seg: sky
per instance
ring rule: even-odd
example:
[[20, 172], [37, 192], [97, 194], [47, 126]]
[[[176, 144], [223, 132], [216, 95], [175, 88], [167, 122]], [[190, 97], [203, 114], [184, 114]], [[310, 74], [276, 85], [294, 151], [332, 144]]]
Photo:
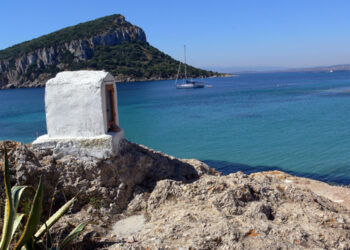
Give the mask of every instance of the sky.
[[149, 43], [162, 51], [179, 60], [183, 60], [183, 44], [187, 46], [187, 62], [192, 65], [204, 68], [225, 71], [267, 69], [275, 69], [343, 64], [350, 64], [350, 1], [346, 0], [220, 0], [213, 1], [203, 0], [172, 1], [168, 0], [122, 0], [101, 0], [97, 1], [83, 0], [69, 0], [51, 1], [36, 0], [18, 1], [2, 0], [0, 6], [0, 49], [4, 49], [15, 44], [41, 36], [62, 28], [108, 15], [115, 14], [121, 14], [125, 16], [126, 20], [142, 28], [145, 32]]

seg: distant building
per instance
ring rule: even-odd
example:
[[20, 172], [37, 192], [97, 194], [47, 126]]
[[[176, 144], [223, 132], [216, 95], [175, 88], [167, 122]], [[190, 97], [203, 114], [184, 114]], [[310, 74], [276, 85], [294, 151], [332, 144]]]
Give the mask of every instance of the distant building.
[[51, 148], [56, 155], [67, 155], [90, 156], [98, 158], [108, 158], [118, 153], [120, 141], [124, 136], [124, 132], [119, 126], [117, 98], [117, 91], [113, 76], [110, 73], [102, 71], [65, 71], [57, 74], [55, 78], [50, 79], [46, 84], [45, 95], [45, 105], [47, 130], [48, 134], [38, 137], [32, 144], [34, 148], [45, 149]]

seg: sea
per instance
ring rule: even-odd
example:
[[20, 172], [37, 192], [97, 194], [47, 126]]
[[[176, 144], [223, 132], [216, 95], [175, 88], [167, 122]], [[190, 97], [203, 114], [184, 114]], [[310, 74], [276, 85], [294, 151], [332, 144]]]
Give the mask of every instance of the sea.
[[[180, 158], [196, 158], [226, 174], [238, 171], [249, 173], [268, 170], [280, 170], [294, 175], [312, 178], [334, 184], [350, 185], [350, 72], [292, 73], [261, 73], [241, 74], [235, 77], [203, 79], [207, 87], [202, 89], [175, 89], [173, 80], [140, 82], [117, 84], [120, 126], [125, 130], [126, 139]], [[0, 140], [14, 140], [26, 143], [32, 142], [36, 137], [46, 133], [44, 94], [45, 88], [13, 89], [0, 91]]]

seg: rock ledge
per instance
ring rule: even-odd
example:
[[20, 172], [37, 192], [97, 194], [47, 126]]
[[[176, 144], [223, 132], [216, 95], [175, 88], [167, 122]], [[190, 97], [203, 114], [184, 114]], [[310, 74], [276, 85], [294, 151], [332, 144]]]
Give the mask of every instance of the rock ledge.
[[116, 157], [103, 161], [92, 158], [77, 158], [70, 156], [61, 157], [53, 154], [50, 150], [44, 152], [33, 149], [30, 145], [12, 142], [3, 142], [9, 150], [13, 183], [37, 185], [39, 175], [44, 175], [46, 196], [45, 202], [50, 203], [52, 196], [56, 197], [54, 206], [59, 206], [67, 199], [78, 194], [78, 200], [70, 211], [53, 230], [62, 233], [70, 224], [88, 220], [92, 222], [78, 244], [85, 249], [107, 248], [112, 249], [299, 249], [350, 249], [350, 236], [349, 189], [330, 186], [324, 183], [292, 176], [278, 171], [261, 172], [248, 175], [239, 172], [224, 176], [200, 161], [194, 160], [181, 160], [124, 140], [121, 146], [120, 154]]

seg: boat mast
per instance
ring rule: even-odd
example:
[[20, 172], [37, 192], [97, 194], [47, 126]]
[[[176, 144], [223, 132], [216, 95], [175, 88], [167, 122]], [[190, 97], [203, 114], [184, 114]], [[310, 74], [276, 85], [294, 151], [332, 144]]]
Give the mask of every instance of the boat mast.
[[186, 45], [184, 45], [184, 58], [185, 72], [185, 79], [187, 79], [187, 75], [186, 64]]
[[181, 64], [181, 62], [179, 62], [179, 65], [177, 73], [175, 83], [175, 87], [177, 84], [177, 83], [179, 75]]

